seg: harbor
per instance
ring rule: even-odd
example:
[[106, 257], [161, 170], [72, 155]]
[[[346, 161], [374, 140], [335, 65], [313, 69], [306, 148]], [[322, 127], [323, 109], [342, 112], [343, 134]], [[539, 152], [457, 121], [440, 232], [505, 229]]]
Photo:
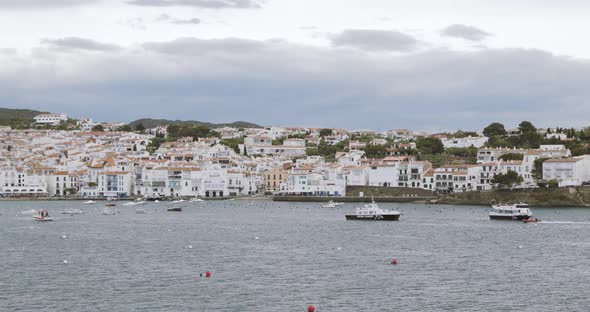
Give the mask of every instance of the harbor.
[[[362, 203], [345, 203], [335, 208], [321, 208], [322, 203], [304, 203], [249, 200], [186, 202], [181, 212], [167, 212], [166, 208], [175, 206], [170, 202], [150, 203], [139, 207], [109, 206], [116, 214], [103, 215], [104, 202], [86, 205], [73, 201], [32, 201], [0, 202], [0, 251], [0, 270], [11, 279], [0, 279], [2, 310], [59, 310], [65, 306], [78, 311], [101, 310], [211, 311], [303, 311], [312, 302], [317, 311], [391, 311], [391, 306], [403, 311], [432, 310], [496, 310], [547, 311], [546, 307], [577, 312], [587, 305], [587, 299], [571, 292], [571, 288], [588, 289], [590, 282], [584, 278], [588, 265], [590, 219], [584, 209], [552, 208], [531, 208], [535, 216], [544, 221], [534, 224], [490, 220], [491, 207], [436, 205], [413, 203], [378, 203], [379, 208], [398, 211], [402, 214], [397, 222], [367, 222], [347, 221], [344, 217]], [[53, 222], [36, 222], [20, 212], [46, 208]], [[61, 210], [79, 208], [84, 214], [62, 215]], [[525, 269], [514, 272], [514, 263], [524, 264]], [[146, 214], [136, 214], [137, 208], [146, 209]], [[518, 289], [518, 292], [503, 292], [502, 289]]]

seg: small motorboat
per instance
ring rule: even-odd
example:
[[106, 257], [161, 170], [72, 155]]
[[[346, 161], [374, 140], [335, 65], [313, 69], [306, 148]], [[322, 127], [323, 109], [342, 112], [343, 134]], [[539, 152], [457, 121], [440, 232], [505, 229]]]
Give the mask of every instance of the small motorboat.
[[33, 219], [36, 221], [53, 221], [53, 219], [49, 217], [48, 211], [43, 209], [38, 209], [33, 216]]
[[203, 200], [199, 198], [193, 198], [189, 201], [192, 202], [203, 202]]
[[530, 217], [526, 219], [523, 219], [523, 222], [526, 223], [536, 223], [540, 221], [540, 220], [534, 217]]
[[114, 203], [107, 203], [106, 202], [105, 207], [113, 207], [117, 205]]
[[174, 212], [180, 212], [182, 211], [182, 207], [170, 207], [172, 208], [168, 208], [167, 211]]
[[102, 212], [101, 214], [104, 215], [114, 215], [116, 214], [115, 211], [112, 210], [108, 208], [105, 208]]
[[67, 208], [63, 210], [62, 210], [61, 214], [68, 214], [72, 215], [77, 214], [81, 214], [85, 213], [80, 209], [76, 208]]
[[178, 200], [176, 200], [172, 202], [172, 204], [181, 203], [185, 201], [186, 200], [180, 199]]
[[337, 203], [332, 200], [330, 200], [327, 204], [320, 206], [323, 208], [336, 208], [338, 206], [343, 205], [343, 203]]
[[135, 213], [138, 214], [147, 214], [147, 210], [144, 208], [136, 208]]
[[89, 200], [82, 203], [85, 205], [89, 205], [97, 203], [95, 202], [97, 201]]

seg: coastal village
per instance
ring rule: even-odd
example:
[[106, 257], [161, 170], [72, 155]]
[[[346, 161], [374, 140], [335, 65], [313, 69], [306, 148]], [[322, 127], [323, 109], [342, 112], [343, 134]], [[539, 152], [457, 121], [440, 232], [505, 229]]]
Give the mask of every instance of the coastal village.
[[[138, 197], [169, 198], [191, 197], [216, 198], [263, 195], [340, 197], [349, 196], [347, 189], [353, 186], [421, 189], [440, 194], [493, 190], [501, 188], [516, 189], [580, 186], [590, 182], [590, 155], [573, 155], [566, 145], [577, 137], [571, 133], [585, 129], [524, 129], [529, 124], [502, 132], [508, 142], [511, 137], [523, 139], [529, 133], [552, 143], [529, 147], [512, 147], [490, 146], [491, 137], [484, 136], [496, 126], [479, 133], [448, 134], [398, 129], [381, 132], [336, 129], [271, 127], [251, 128], [214, 128], [214, 135], [186, 136], [172, 126], [164, 124], [151, 128], [131, 129], [123, 123], [94, 123], [91, 118], [76, 120], [74, 130], [61, 130], [53, 128], [69, 120], [65, 114], [41, 114], [35, 117], [35, 124], [45, 126], [18, 130], [7, 127], [0, 127], [0, 197], [41, 197], [105, 199]], [[444, 159], [427, 155], [446, 155]], [[470, 155], [460, 155], [468, 150]], [[176, 136], [170, 136], [173, 129]]]

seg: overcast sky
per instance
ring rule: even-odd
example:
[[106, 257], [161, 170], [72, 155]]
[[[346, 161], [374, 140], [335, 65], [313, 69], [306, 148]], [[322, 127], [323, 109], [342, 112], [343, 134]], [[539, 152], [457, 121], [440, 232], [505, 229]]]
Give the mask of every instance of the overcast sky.
[[590, 126], [590, 43], [590, 1], [574, 0], [433, 0], [355, 0], [0, 0], [0, 107], [25, 108], [67, 113], [75, 117], [89, 116], [102, 121], [129, 121], [143, 117], [199, 120], [215, 122], [242, 120], [268, 125], [334, 127], [383, 130], [404, 127], [429, 130], [479, 129], [494, 121], [500, 121], [511, 127], [526, 119], [539, 126]]

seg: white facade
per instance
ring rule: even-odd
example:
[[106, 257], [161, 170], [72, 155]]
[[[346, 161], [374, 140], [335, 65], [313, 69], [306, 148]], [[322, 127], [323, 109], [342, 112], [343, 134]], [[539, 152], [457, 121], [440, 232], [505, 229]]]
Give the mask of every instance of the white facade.
[[34, 117], [35, 123], [38, 124], [58, 125], [63, 121], [67, 121], [67, 115], [65, 114], [41, 114]]
[[474, 147], [479, 148], [483, 146], [487, 143], [488, 139], [487, 137], [465, 137], [463, 138], [451, 138], [449, 139], [445, 138], [441, 140], [445, 148], [463, 148]]
[[543, 179], [547, 181], [554, 180], [558, 181], [560, 187], [573, 186], [578, 186], [585, 182], [590, 182], [590, 155], [583, 155], [585, 156], [565, 159], [550, 159], [543, 162]]

